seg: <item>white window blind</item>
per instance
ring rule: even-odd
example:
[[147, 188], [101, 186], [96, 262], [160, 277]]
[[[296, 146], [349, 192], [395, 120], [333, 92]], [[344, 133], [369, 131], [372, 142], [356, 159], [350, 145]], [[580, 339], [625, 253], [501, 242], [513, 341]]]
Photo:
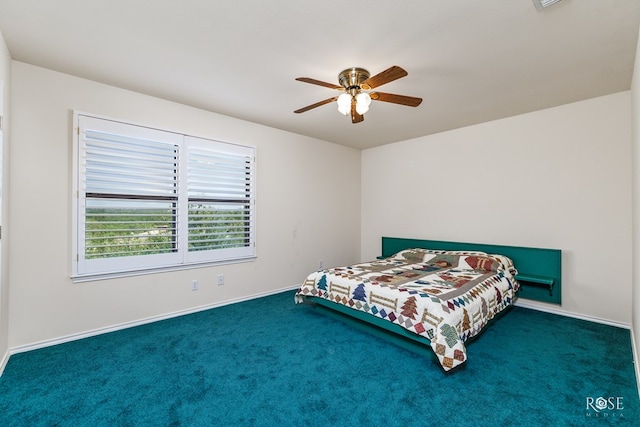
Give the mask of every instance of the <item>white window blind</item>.
[[253, 148], [214, 141], [80, 114], [76, 114], [78, 133], [75, 145], [77, 186], [75, 204], [74, 277], [105, 275], [161, 268], [182, 267], [197, 263], [231, 261], [255, 257], [255, 157]]

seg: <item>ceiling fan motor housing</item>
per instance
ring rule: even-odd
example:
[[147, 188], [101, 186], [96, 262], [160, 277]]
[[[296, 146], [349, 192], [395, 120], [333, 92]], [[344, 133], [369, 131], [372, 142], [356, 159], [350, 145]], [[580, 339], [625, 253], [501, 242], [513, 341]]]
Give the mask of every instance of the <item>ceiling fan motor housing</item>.
[[361, 84], [370, 77], [370, 73], [365, 69], [356, 67], [352, 67], [341, 72], [338, 77], [340, 84], [348, 91], [354, 89], [358, 90], [359, 89], [368, 90], [371, 88], [366, 85]]

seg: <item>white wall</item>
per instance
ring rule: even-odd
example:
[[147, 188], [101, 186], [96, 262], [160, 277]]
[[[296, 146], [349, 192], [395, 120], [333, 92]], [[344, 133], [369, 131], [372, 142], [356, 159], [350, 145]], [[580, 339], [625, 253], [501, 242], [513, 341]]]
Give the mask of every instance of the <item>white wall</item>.
[[[360, 200], [356, 195], [360, 194], [360, 151], [269, 128], [62, 74], [13, 61], [12, 134], [10, 190], [11, 240], [9, 343], [11, 348], [23, 348], [46, 341], [181, 311], [293, 288], [323, 260], [326, 266], [351, 263], [360, 259]], [[74, 283], [70, 280], [72, 109], [99, 114], [223, 141], [257, 146], [257, 261], [253, 262], [85, 283]], [[215, 278], [218, 273], [225, 273], [225, 286], [217, 287]], [[191, 279], [198, 279], [200, 291], [191, 291]]]
[[370, 259], [379, 254], [381, 235], [521, 246], [556, 248], [563, 251], [563, 312], [629, 325], [631, 321], [631, 96], [629, 91], [372, 149], [362, 152], [362, 256]]
[[633, 269], [632, 324], [632, 337], [634, 348], [634, 356], [636, 371], [636, 376], [638, 383], [640, 393], [640, 122], [637, 115], [640, 114], [640, 44], [637, 45], [631, 92], [632, 100], [632, 129], [633, 151], [633, 208], [632, 212], [633, 216], [633, 261], [632, 265]]
[[6, 212], [8, 205], [8, 176], [9, 166], [8, 162], [9, 142], [10, 93], [11, 77], [11, 58], [2, 35], [0, 32], [0, 82], [3, 82], [3, 96], [0, 97], [3, 101], [3, 106], [2, 111], [5, 119], [1, 150], [0, 160], [2, 163], [0, 169], [2, 185], [0, 213], [2, 229], [2, 236], [0, 250], [0, 374], [8, 359], [9, 344], [8, 339], [9, 333], [8, 324], [9, 302], [9, 289], [8, 266], [9, 255], [8, 248], [8, 215]]

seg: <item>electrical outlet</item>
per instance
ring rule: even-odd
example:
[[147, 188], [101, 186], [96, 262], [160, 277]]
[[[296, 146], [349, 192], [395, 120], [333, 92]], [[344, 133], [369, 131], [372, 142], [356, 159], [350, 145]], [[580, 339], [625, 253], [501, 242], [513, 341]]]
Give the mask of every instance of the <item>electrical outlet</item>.
[[318, 269], [323, 269], [323, 260], [319, 260], [318, 265]]
[[197, 291], [198, 289], [198, 280], [192, 280], [192, 291]]
[[218, 286], [220, 286], [224, 285], [224, 274], [218, 274], [217, 277], [217, 282]]

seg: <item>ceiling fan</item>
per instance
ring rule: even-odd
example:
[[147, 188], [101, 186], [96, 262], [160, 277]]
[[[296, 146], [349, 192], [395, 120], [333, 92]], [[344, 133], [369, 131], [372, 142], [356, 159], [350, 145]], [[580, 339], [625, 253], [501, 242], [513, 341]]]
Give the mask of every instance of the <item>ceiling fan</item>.
[[407, 71], [398, 66], [393, 66], [373, 76], [366, 70], [362, 68], [354, 67], [342, 71], [338, 76], [339, 85], [329, 83], [306, 77], [299, 77], [294, 80], [343, 91], [341, 95], [329, 98], [294, 111], [294, 113], [302, 113], [337, 100], [339, 112], [345, 115], [351, 114], [352, 124], [362, 122], [372, 100], [387, 102], [413, 107], [417, 107], [422, 102], [421, 98], [407, 96], [374, 91], [370, 90], [408, 75]]

